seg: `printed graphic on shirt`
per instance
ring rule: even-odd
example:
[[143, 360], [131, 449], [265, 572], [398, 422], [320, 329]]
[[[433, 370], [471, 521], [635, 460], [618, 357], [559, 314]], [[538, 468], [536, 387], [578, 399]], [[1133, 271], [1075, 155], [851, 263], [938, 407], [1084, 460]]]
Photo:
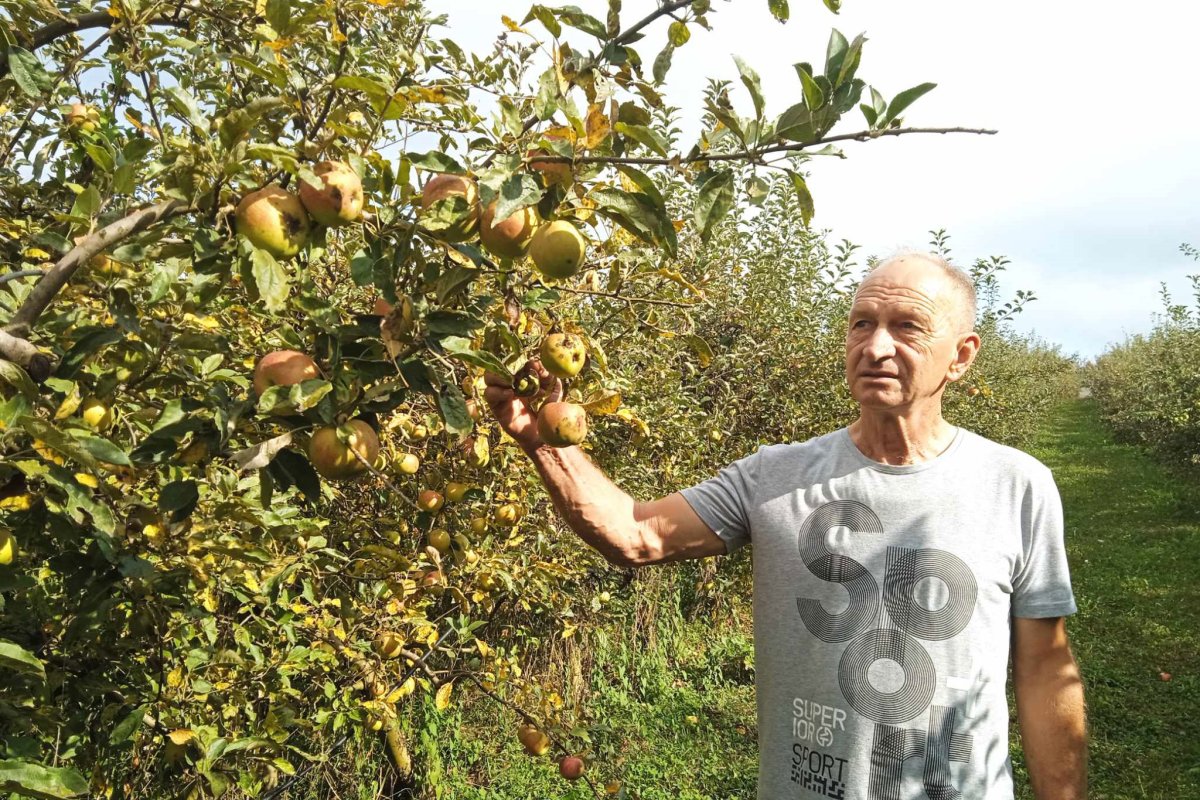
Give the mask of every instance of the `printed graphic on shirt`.
[[[932, 703], [940, 680], [934, 661], [922, 642], [949, 641], [964, 631], [974, 615], [978, 588], [976, 577], [962, 560], [948, 551], [926, 548], [887, 547], [884, 574], [878, 578], [851, 556], [831, 551], [826, 544], [832, 530], [850, 531], [848, 542], [885, 533], [877, 515], [863, 503], [845, 500], [824, 504], [809, 515], [798, 534], [798, 548], [806, 568], [820, 580], [844, 586], [850, 603], [838, 613], [827, 612], [818, 599], [797, 597], [797, 611], [806, 629], [824, 645], [842, 647], [837, 680], [847, 709], [796, 697], [793, 703], [793, 754], [790, 779], [817, 797], [844, 798], [847, 775], [869, 769], [868, 800], [902, 800], [903, 768], [910, 759], [920, 761], [925, 795], [932, 800], [958, 800], [962, 795], [952, 781], [951, 763], [970, 764], [973, 737], [958, 732], [963, 714], [972, 715], [982, 684], [979, 674], [941, 676], [941, 686], [963, 697], [963, 711]], [[845, 747], [837, 747], [849, 713], [875, 724], [869, 765], [848, 763]]]

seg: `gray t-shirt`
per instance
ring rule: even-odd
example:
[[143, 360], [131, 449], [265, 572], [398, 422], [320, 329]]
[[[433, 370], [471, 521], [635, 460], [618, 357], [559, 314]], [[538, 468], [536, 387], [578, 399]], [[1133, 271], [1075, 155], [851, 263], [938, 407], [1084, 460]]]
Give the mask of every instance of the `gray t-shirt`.
[[889, 467], [861, 454], [845, 428], [803, 443], [765, 446], [681, 494], [731, 551], [753, 541], [754, 625], [760, 757], [758, 800], [825, 798], [864, 800], [1012, 800], [1006, 693], [1011, 617], [1051, 618], [1076, 612], [1064, 549], [1061, 502], [1050, 471], [1033, 457], [959, 428], [948, 450], [923, 464]]

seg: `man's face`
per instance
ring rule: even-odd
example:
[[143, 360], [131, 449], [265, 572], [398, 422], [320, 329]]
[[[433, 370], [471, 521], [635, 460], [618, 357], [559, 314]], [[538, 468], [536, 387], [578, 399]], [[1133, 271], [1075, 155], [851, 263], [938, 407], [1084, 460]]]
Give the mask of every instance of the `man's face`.
[[957, 379], [965, 371], [960, 346], [963, 336], [958, 323], [959, 308], [949, 279], [937, 266], [916, 258], [898, 260], [870, 274], [858, 291], [850, 313], [846, 343], [846, 373], [852, 395], [863, 408], [902, 409], [937, 395], [947, 381]]

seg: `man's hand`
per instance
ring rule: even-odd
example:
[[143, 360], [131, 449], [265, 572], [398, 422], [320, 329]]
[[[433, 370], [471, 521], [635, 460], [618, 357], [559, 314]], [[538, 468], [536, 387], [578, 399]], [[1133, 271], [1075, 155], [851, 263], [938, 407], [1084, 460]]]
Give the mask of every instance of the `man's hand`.
[[517, 375], [519, 380], [524, 372], [536, 382], [536, 389], [530, 397], [519, 397], [510, 382], [502, 376], [488, 371], [485, 375], [485, 399], [498, 423], [527, 453], [532, 453], [544, 444], [537, 431], [537, 415], [530, 407], [535, 403], [559, 401], [562, 397], [563, 389], [561, 381], [549, 373], [537, 359], [532, 359]]

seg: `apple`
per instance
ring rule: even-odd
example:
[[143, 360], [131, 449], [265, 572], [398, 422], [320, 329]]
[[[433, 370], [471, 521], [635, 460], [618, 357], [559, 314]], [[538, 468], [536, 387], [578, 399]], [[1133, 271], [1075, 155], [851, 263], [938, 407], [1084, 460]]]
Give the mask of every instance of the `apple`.
[[396, 458], [392, 463], [394, 469], [404, 474], [414, 474], [419, 470], [420, 464], [420, 459], [415, 454], [409, 453], [404, 453]]
[[93, 430], [100, 431], [108, 428], [113, 423], [113, 416], [111, 408], [102, 400], [94, 396], [89, 396], [82, 401], [79, 410], [84, 423]]
[[329, 227], [338, 227], [354, 222], [361, 215], [363, 203], [362, 183], [356, 172], [346, 163], [334, 161], [322, 161], [314, 166], [312, 172], [322, 180], [323, 188], [318, 189], [303, 181], [299, 182], [299, 196], [307, 212], [319, 223]]
[[433, 596], [439, 596], [443, 594], [445, 589], [442, 572], [439, 570], [434, 570], [425, 574], [421, 581], [421, 586]]
[[[545, 185], [558, 184], [565, 185], [570, 183], [572, 179], [572, 167], [570, 163], [562, 162], [537, 161], [528, 163], [529, 169], [542, 174]], [[527, 150], [526, 156], [527, 160], [535, 157], [546, 156], [557, 156], [557, 154], [541, 148]]]
[[99, 111], [89, 104], [79, 103], [73, 103], [64, 116], [64, 121], [70, 129], [90, 133], [98, 129], [100, 121]]
[[435, 512], [439, 510], [443, 507], [445, 501], [442, 494], [434, 490], [422, 490], [418, 496], [417, 503], [418, 507], [425, 511], [431, 512]]
[[510, 258], [519, 258], [525, 255], [538, 224], [538, 216], [534, 207], [529, 207], [519, 210], [503, 220], [495, 222], [497, 203], [493, 202], [484, 210], [480, 226], [480, 238], [483, 245], [495, 255]]
[[298, 197], [275, 184], [271, 184], [244, 196], [237, 206], [235, 213], [237, 230], [254, 245], [281, 259], [291, 259], [307, 244], [310, 226], [309, 217]]
[[[367, 465], [374, 461], [379, 451], [379, 442], [376, 434], [368, 423], [360, 419], [354, 419], [339, 427], [328, 426], [318, 429], [311, 437], [308, 449], [309, 458], [317, 472], [327, 479], [341, 479], [353, 477], [367, 471]], [[347, 439], [347, 443], [343, 443], [338, 436], [339, 430]], [[356, 456], [361, 456], [365, 463]]]
[[293, 350], [278, 350], [265, 354], [256, 365], [253, 380], [253, 387], [256, 394], [260, 396], [271, 386], [292, 386], [306, 380], [320, 378], [320, 372], [315, 362], [307, 354]]
[[7, 565], [12, 563], [17, 553], [17, 545], [15, 537], [8, 530], [0, 529], [0, 565]]
[[471, 532], [477, 536], [481, 536], [487, 531], [488, 525], [487, 519], [482, 517], [475, 517], [470, 520], [469, 525]]
[[518, 729], [518, 738], [524, 748], [530, 755], [542, 756], [551, 748], [551, 742], [548, 736], [535, 725], [528, 723], [522, 723]]
[[451, 538], [449, 533], [443, 529], [436, 529], [430, 532], [428, 539], [430, 545], [443, 554], [447, 553], [451, 547]]
[[538, 228], [530, 241], [529, 254], [538, 270], [546, 277], [556, 279], [564, 279], [575, 275], [583, 264], [586, 254], [587, 240], [575, 225], [565, 220], [556, 220]]
[[[477, 187], [474, 180], [461, 175], [441, 174], [427, 182], [422, 192], [421, 204], [423, 213], [428, 213], [436, 203], [461, 198], [461, 205], [465, 205], [467, 213], [446, 228], [430, 232], [433, 236], [447, 242], [460, 242], [468, 240], [477, 232], [480, 213]], [[459, 206], [460, 202], [455, 202], [455, 208]]]
[[552, 333], [544, 338], [541, 344], [539, 353], [541, 363], [551, 374], [563, 379], [574, 378], [582, 369], [587, 359], [587, 350], [582, 338], [572, 333]]
[[571, 780], [577, 780], [582, 776], [584, 769], [584, 763], [582, 759], [577, 756], [566, 756], [560, 760], [559, 765], [560, 774], [566, 779]]
[[510, 503], [506, 503], [496, 508], [493, 514], [493, 522], [497, 525], [503, 527], [510, 527], [515, 526], [521, 517], [520, 508], [516, 504]]
[[587, 415], [582, 406], [567, 402], [552, 402], [544, 404], [538, 414], [537, 426], [539, 435], [545, 443], [555, 447], [565, 447], [580, 444], [587, 436]]
[[457, 482], [451, 482], [446, 485], [446, 500], [456, 503], [462, 501], [466, 494], [471, 489], [470, 485]]
[[402, 636], [395, 632], [383, 632], [376, 637], [373, 643], [374, 650], [381, 657], [385, 659], [393, 659], [400, 655], [404, 647], [405, 642]]

